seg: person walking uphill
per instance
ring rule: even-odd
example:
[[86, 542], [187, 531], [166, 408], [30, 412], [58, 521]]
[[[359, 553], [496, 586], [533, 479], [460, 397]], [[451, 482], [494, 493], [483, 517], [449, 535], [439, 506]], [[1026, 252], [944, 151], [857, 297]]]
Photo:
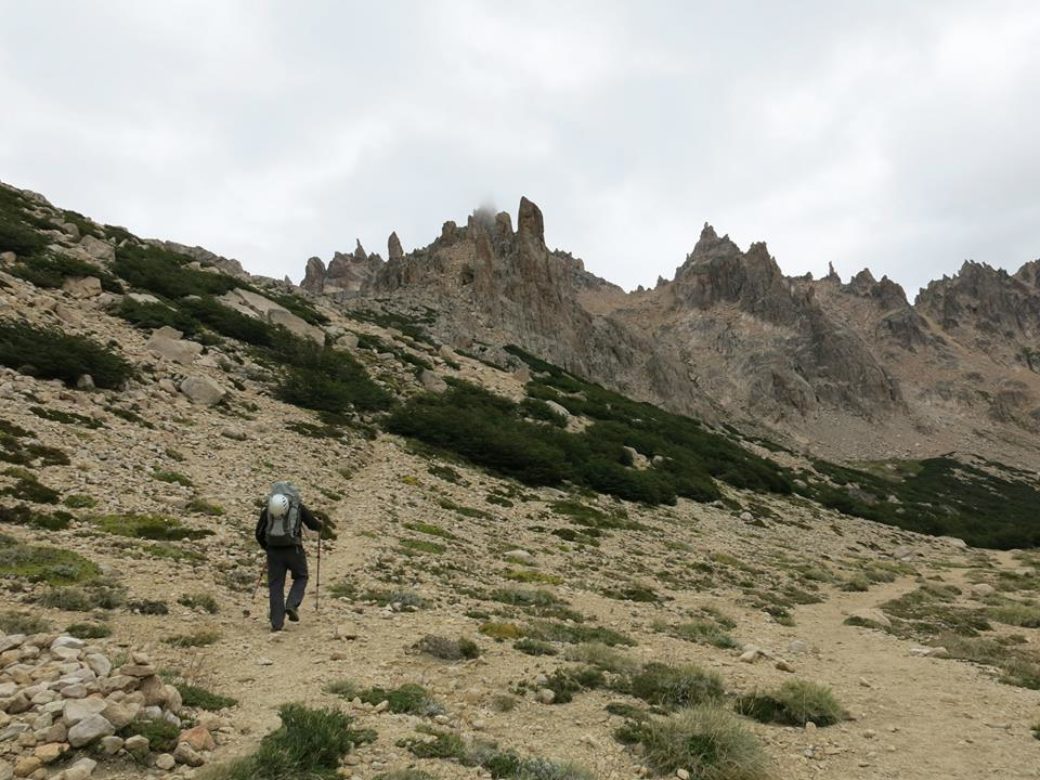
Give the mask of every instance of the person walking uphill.
[[[290, 482], [274, 482], [258, 520], [255, 534], [258, 544], [266, 551], [269, 592], [269, 614], [272, 631], [282, 631], [286, 615], [292, 623], [299, 620], [299, 608], [303, 600], [308, 578], [307, 560], [303, 544], [302, 526], [320, 532], [321, 524], [302, 502], [299, 492]], [[292, 573], [292, 584], [287, 598], [284, 592], [286, 573]]]

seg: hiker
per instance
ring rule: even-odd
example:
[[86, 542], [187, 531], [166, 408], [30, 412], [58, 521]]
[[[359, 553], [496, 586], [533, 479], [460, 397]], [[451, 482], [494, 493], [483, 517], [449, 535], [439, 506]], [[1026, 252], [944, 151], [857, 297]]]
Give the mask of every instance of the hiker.
[[[308, 577], [307, 561], [303, 543], [302, 525], [320, 533], [321, 524], [302, 502], [299, 492], [290, 482], [275, 482], [260, 514], [255, 533], [258, 544], [266, 551], [270, 606], [269, 611], [271, 630], [275, 632], [282, 630], [286, 615], [291, 622], [299, 622], [299, 608], [303, 599]], [[284, 592], [285, 579], [287, 571], [292, 573], [292, 583], [287, 599]]]

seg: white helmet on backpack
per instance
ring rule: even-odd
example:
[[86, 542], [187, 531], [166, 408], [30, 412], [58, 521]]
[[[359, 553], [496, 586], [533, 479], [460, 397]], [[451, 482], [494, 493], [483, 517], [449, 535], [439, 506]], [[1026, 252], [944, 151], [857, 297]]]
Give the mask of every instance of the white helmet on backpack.
[[274, 519], [279, 519], [283, 517], [288, 513], [290, 506], [290, 501], [287, 495], [276, 493], [271, 495], [268, 501], [267, 508], [269, 518]]

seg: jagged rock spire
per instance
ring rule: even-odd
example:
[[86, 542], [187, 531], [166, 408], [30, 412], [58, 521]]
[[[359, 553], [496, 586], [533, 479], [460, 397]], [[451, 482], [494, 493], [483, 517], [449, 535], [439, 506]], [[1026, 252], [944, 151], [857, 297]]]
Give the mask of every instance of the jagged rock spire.
[[544, 243], [544, 222], [542, 213], [538, 206], [525, 197], [521, 197], [518, 216], [518, 233], [522, 236], [526, 235], [535, 239], [539, 242]]
[[403, 258], [404, 254], [400, 240], [395, 232], [392, 232], [389, 237], [388, 242], [388, 255], [390, 260], [393, 260]]

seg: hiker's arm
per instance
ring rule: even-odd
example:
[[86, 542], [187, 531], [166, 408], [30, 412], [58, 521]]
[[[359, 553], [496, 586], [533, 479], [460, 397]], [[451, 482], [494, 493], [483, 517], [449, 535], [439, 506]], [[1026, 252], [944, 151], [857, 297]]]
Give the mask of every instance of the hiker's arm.
[[257, 542], [260, 547], [266, 549], [265, 529], [266, 523], [266, 509], [263, 509], [260, 514], [255, 531], [255, 537]]
[[322, 531], [322, 523], [318, 519], [306, 506], [301, 504], [300, 508], [301, 512], [301, 518], [306, 527], [314, 531]]

